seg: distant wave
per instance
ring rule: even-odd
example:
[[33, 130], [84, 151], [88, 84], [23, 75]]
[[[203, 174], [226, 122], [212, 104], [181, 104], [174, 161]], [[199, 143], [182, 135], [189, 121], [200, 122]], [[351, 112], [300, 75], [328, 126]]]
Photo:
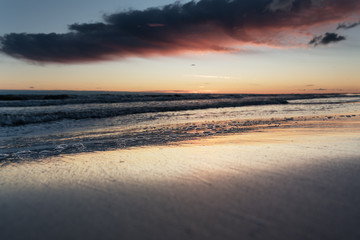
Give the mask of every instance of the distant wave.
[[260, 97], [233, 98], [190, 100], [173, 101], [163, 102], [148, 102], [121, 104], [97, 104], [91, 105], [79, 104], [73, 107], [58, 106], [54, 107], [32, 107], [16, 108], [15, 110], [11, 108], [0, 111], [0, 126], [13, 126], [38, 123], [41, 123], [66, 119], [77, 120], [91, 118], [106, 118], [124, 115], [144, 113], [166, 112], [215, 108], [234, 107], [254, 105], [287, 104], [287, 100], [282, 98]]
[[[5, 92], [3, 89], [0, 93], [0, 126], [17, 126], [21, 125], [42, 123], [54, 121], [60, 121], [66, 119], [75, 120], [97, 118], [107, 118], [133, 114], [167, 112], [194, 110], [214, 108], [237, 107], [255, 105], [284, 104], [302, 104], [327, 103], [331, 104], [336, 103], [358, 101], [359, 97], [334, 94], [286, 94], [282, 95], [272, 94], [263, 95], [253, 94], [177, 94], [173, 93], [169, 94], [141, 93], [117, 93], [95, 92], [91, 93], [83, 92], [56, 91], [35, 91], [30, 94], [26, 94], [22, 91]], [[319, 99], [315, 102], [309, 99]]]
[[0, 93], [0, 107], [20, 107], [43, 106], [69, 105], [76, 104], [107, 103], [145, 102], [153, 101], [164, 102], [169, 101], [192, 100], [236, 99], [261, 98], [283, 99], [292, 100], [297, 99], [324, 98], [333, 97], [339, 95], [329, 94], [324, 95], [318, 94], [289, 94], [281, 95], [271, 94], [267, 95], [249, 94], [181, 94], [171, 93], [167, 94], [163, 93], [128, 93], [124, 94], [111, 92], [93, 92], [89, 93], [85, 92], [59, 91], [6, 91], [2, 90]]
[[138, 102], [161, 101], [159, 102], [169, 101], [190, 100], [213, 99], [238, 99], [246, 97], [246, 95], [236, 94], [231, 94], [227, 95], [223, 94], [136, 94], [138, 93], [130, 94], [104, 94], [80, 94], [76, 95], [70, 94], [10, 94], [0, 95], [0, 107], [17, 107], [40, 106], [65, 105], [76, 104], [106, 103], [115, 103]]

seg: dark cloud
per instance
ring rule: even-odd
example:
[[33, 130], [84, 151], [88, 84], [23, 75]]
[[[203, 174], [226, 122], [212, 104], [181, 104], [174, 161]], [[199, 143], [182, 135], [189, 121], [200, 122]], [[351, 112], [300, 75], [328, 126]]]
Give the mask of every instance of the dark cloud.
[[[96, 61], [135, 56], [145, 57], [153, 55], [164, 55], [198, 51], [226, 52], [237, 51], [239, 46], [246, 44], [281, 46], [288, 37], [284, 34], [294, 34], [315, 25], [336, 21], [343, 21], [352, 14], [359, 14], [360, 6], [360, 1], [356, 0], [202, 0], [198, 1], [191, 1], [185, 4], [175, 3], [159, 8], [151, 8], [141, 11], [127, 11], [104, 16], [104, 22], [95, 23], [73, 24], [69, 25], [69, 32], [62, 34], [52, 33], [46, 34], [10, 33], [0, 38], [0, 51], [14, 57], [40, 62], [57, 62], [62, 63]], [[333, 41], [342, 40], [340, 35], [331, 40], [332, 35], [319, 38], [313, 43], [322, 44]]]
[[332, 43], [334, 43], [345, 40], [347, 39], [343, 36], [339, 35], [336, 33], [325, 33], [324, 35], [316, 36], [308, 43], [311, 45], [316, 45], [314, 46], [321, 45], [326, 45]]
[[329, 89], [320, 88], [316, 89], [313, 89], [313, 91], [325, 91], [329, 92], [330, 91], [334, 93], [336, 93], [345, 91], [347, 90], [335, 88], [336, 89]]
[[360, 26], [360, 20], [359, 22], [351, 23], [342, 23], [338, 25], [337, 30], [342, 29], [350, 29], [358, 26], [359, 24]]
[[291, 0], [292, 1], [286, 0], [274, 0], [269, 4], [268, 8], [273, 11], [284, 10], [290, 10], [292, 6], [295, 1]]

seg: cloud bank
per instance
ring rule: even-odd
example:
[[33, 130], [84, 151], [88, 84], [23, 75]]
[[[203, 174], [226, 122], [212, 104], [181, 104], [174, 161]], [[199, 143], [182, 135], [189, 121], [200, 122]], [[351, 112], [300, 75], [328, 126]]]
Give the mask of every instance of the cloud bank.
[[[154, 55], [163, 55], [178, 54], [186, 52], [229, 52], [238, 51], [239, 46], [247, 44], [278, 46], [283, 46], [287, 39], [288, 34], [295, 34], [321, 24], [346, 21], [347, 17], [360, 14], [360, 0], [201, 0], [199, 1], [192, 1], [185, 4], [175, 3], [159, 8], [151, 8], [141, 11], [127, 11], [104, 16], [103, 22], [93, 23], [77, 23], [69, 25], [69, 32], [63, 34], [53, 33], [44, 34], [12, 33], [0, 37], [0, 51], [14, 57], [39, 62], [69, 63], [108, 60], [135, 56], [140, 57], [146, 57]], [[315, 41], [321, 45], [329, 36], [324, 36]]]

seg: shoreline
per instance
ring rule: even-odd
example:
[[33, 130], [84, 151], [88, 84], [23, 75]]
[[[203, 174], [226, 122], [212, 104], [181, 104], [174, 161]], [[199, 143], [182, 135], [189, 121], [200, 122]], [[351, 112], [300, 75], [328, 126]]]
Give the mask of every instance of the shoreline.
[[[19, 151], [13, 152], [6, 148], [0, 156], [0, 165], [10, 162], [35, 161], [54, 156], [60, 156], [68, 154], [76, 154], [84, 152], [110, 151], [118, 149], [126, 149], [136, 147], [157, 146], [178, 144], [184, 141], [222, 136], [226, 136], [255, 131], [264, 131], [273, 129], [292, 128], [324, 127], [332, 125], [336, 125], [340, 127], [347, 124], [360, 122], [360, 113], [348, 113], [346, 114], [332, 114], [312, 116], [287, 117], [275, 118], [267, 118], [232, 120], [209, 121], [185, 123], [167, 125], [151, 126], [127, 129], [111, 129], [107, 134], [103, 133], [99, 139], [94, 140], [97, 136], [96, 132], [80, 135], [72, 139], [72, 144], [67, 143], [68, 139], [65, 134], [61, 139], [56, 140], [56, 145], [37, 146], [36, 144], [30, 148], [26, 147]], [[34, 145], [33, 138], [23, 138], [21, 145]]]
[[358, 239], [360, 235], [358, 225], [360, 194], [360, 178], [358, 173], [360, 169], [360, 123], [357, 118], [344, 118], [340, 120], [319, 121], [309, 122], [306, 126], [270, 128], [230, 135], [193, 139], [166, 145], [136, 147], [111, 151], [73, 154], [52, 157], [38, 161], [27, 161], [3, 165], [0, 169], [2, 180], [0, 188], [0, 237], [4, 239], [232, 239]]

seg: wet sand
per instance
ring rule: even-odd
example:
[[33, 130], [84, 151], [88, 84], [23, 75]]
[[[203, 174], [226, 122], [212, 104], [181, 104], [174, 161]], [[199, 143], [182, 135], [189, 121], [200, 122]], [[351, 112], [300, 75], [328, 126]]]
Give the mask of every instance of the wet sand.
[[360, 239], [359, 221], [360, 217], [360, 126], [358, 119], [333, 121], [323, 124], [319, 122], [307, 122], [296, 127], [268, 129], [225, 136], [197, 139], [170, 145], [133, 148], [113, 151], [66, 155], [37, 161], [6, 163], [0, 167], [0, 239], [282, 239]]

